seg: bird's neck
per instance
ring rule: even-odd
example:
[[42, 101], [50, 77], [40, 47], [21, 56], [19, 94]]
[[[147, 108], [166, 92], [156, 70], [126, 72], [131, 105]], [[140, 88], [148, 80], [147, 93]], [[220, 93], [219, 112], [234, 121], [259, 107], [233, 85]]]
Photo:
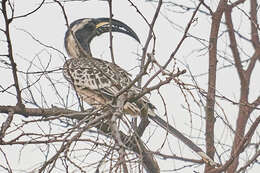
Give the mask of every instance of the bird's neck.
[[[70, 57], [75, 58], [91, 58], [92, 56], [90, 48], [90, 45], [89, 44], [85, 45], [80, 45], [76, 40], [76, 38], [75, 40], [71, 34], [70, 34], [65, 41], [66, 41], [65, 46], [66, 50]], [[82, 47], [83, 46], [85, 47]]]

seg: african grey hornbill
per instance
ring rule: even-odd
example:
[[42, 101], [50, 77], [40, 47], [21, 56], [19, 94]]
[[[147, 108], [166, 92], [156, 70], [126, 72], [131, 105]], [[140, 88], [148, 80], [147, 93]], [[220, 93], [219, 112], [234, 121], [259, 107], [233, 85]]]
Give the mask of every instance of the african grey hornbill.
[[[111, 18], [111, 26], [109, 23], [109, 18], [98, 18], [94, 19], [84, 18], [75, 21], [70, 24], [65, 36], [65, 47], [68, 54], [71, 58], [65, 62], [63, 72], [65, 77], [73, 86], [79, 96], [86, 102], [97, 109], [103, 105], [111, 103], [117, 94], [131, 83], [131, 79], [129, 74], [125, 70], [113, 63], [96, 58], [93, 57], [90, 50], [90, 42], [94, 37], [110, 31], [110, 25], [112, 32], [117, 32], [124, 33], [132, 37], [140, 43], [139, 39], [135, 32], [128, 26], [120, 21]], [[144, 96], [134, 102], [126, 102], [123, 108], [124, 112], [133, 116], [140, 115], [145, 108], [149, 118], [173, 135], [179, 139], [194, 151], [201, 156], [204, 161], [212, 166], [216, 166], [216, 163], [209, 157], [195, 144], [176, 129], [168, 124], [153, 111], [154, 107], [145, 96]], [[140, 91], [138, 87], [134, 85], [127, 92], [137, 95]]]

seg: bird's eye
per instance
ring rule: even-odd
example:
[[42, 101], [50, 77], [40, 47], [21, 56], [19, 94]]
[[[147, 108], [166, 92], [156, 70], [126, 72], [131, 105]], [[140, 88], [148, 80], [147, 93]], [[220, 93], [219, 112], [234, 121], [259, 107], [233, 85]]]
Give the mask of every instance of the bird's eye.
[[89, 31], [93, 31], [95, 29], [95, 25], [93, 23], [88, 23], [90, 24], [86, 24], [84, 27], [84, 29], [85, 29]]

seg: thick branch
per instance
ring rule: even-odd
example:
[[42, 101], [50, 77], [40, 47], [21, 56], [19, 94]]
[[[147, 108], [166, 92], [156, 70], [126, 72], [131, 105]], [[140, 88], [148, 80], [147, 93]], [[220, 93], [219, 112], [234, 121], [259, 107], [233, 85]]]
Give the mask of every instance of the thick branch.
[[[231, 50], [234, 58], [235, 64], [240, 80], [241, 88], [240, 92], [239, 111], [237, 120], [236, 125], [236, 130], [235, 137], [233, 142], [230, 160], [232, 160], [232, 162], [229, 166], [227, 170], [228, 173], [232, 173], [235, 172], [238, 166], [239, 162], [238, 155], [239, 157], [240, 152], [237, 152], [240, 144], [241, 138], [242, 140], [245, 132], [245, 128], [251, 112], [253, 111], [253, 107], [246, 106], [244, 105], [248, 105], [249, 87], [252, 72], [255, 67], [256, 61], [258, 59], [259, 55], [259, 48], [256, 48], [258, 43], [257, 44], [258, 36], [255, 36], [256, 32], [257, 34], [255, 22], [257, 22], [256, 17], [256, 7], [252, 7], [252, 5], [256, 5], [256, 1], [251, 1], [251, 12], [250, 10], [251, 18], [251, 38], [254, 46], [256, 46], [254, 55], [251, 57], [249, 65], [246, 71], [244, 70], [242, 66], [238, 48], [237, 40], [236, 40], [234, 32], [234, 28], [231, 14], [232, 12], [232, 8], [236, 6], [233, 5], [228, 7], [225, 13], [226, 19], [226, 23], [228, 28], [228, 32], [230, 40]], [[234, 157], [235, 154], [237, 154], [237, 157]]]
[[[215, 153], [214, 142], [214, 129], [215, 121], [214, 112], [215, 100], [216, 84], [216, 80], [217, 58], [217, 46], [218, 36], [221, 19], [222, 17], [227, 4], [227, 0], [221, 0], [218, 5], [217, 9], [214, 13], [212, 17], [212, 22], [210, 34], [209, 56], [208, 87], [207, 97], [206, 110], [206, 141], [206, 154], [212, 158], [213, 160], [214, 158]], [[206, 164], [205, 171], [206, 172], [212, 168], [207, 165]]]
[[232, 10], [232, 9], [229, 5], [225, 12], [226, 26], [227, 24], [228, 31], [230, 42], [230, 47], [234, 58], [235, 64], [235, 66], [239, 75], [241, 82], [245, 80], [244, 75], [243, 76], [244, 71], [242, 66], [240, 57], [237, 42], [235, 36], [234, 28], [231, 14]]

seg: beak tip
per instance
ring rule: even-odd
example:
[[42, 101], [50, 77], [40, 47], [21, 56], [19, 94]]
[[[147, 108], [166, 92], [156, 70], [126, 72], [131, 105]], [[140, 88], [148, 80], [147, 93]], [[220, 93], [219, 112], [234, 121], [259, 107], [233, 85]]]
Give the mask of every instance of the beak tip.
[[[118, 20], [114, 19], [111, 20], [112, 24], [112, 32], [120, 32], [128, 35], [135, 39], [140, 45], [141, 43], [141, 42], [137, 35], [129, 26], [122, 22]], [[96, 19], [98, 20], [97, 28], [105, 27], [109, 27], [106, 25], [109, 24], [109, 20], [111, 19], [108, 18], [100, 18]], [[107, 28], [103, 31], [108, 32], [108, 29]]]

